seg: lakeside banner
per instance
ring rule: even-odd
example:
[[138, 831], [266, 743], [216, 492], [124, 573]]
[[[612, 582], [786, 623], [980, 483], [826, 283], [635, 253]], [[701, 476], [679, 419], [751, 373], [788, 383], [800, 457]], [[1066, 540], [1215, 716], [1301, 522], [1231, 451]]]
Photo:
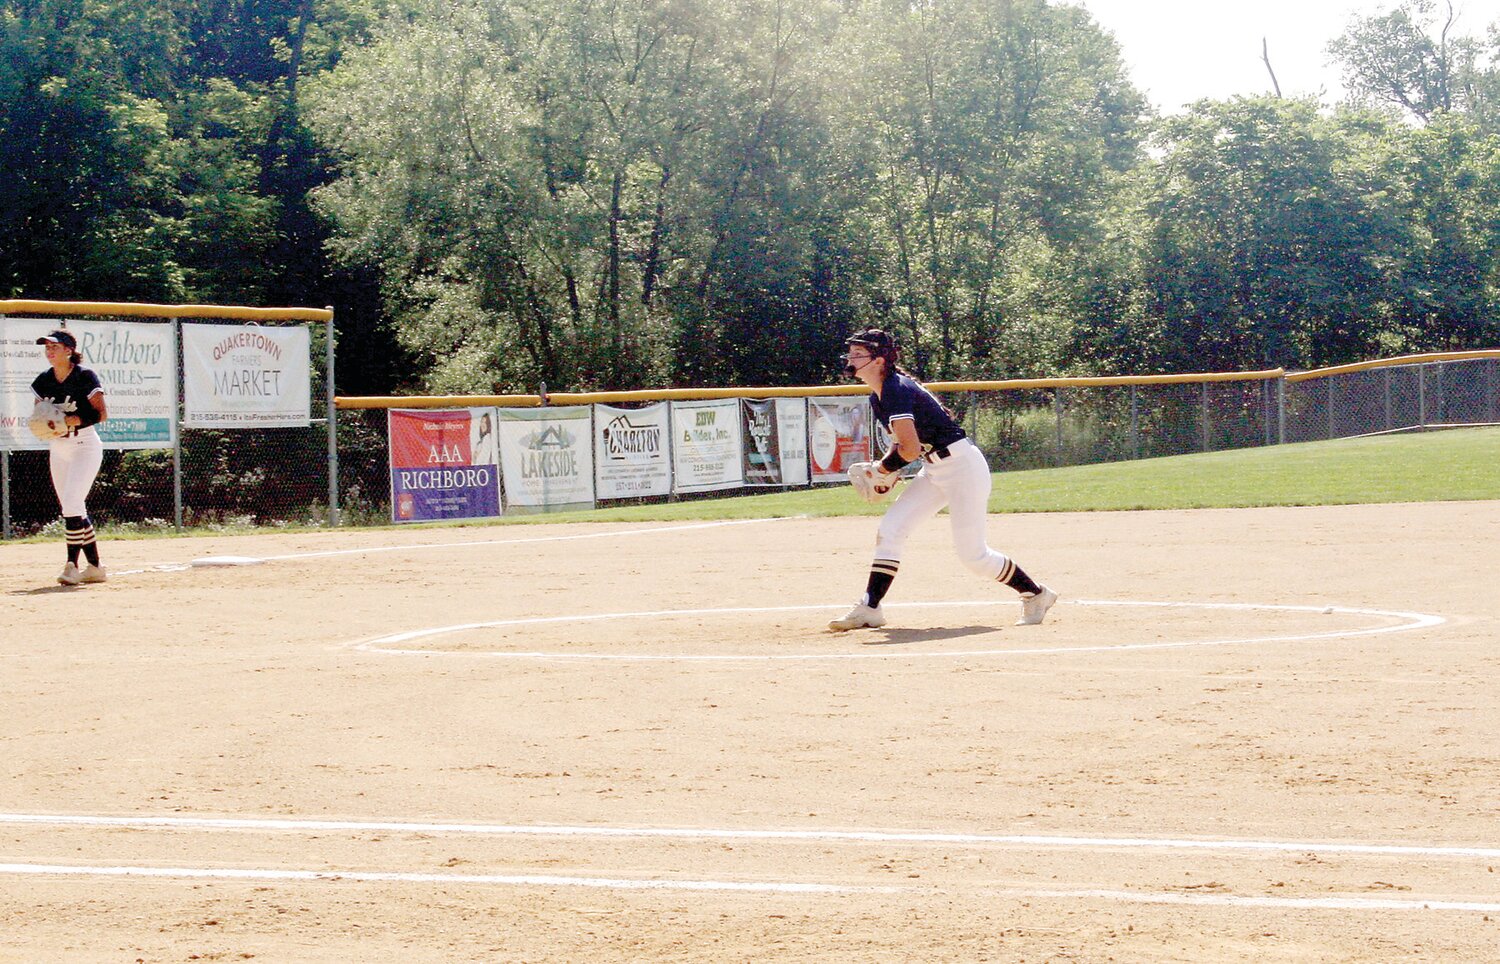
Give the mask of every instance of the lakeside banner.
[[740, 399], [727, 399], [671, 402], [673, 477], [673, 491], [687, 493], [719, 490], [743, 485], [743, 436], [740, 418]]
[[95, 371], [104, 390], [109, 417], [98, 429], [106, 450], [172, 448], [175, 442], [177, 394], [175, 342], [171, 325], [148, 323], [19, 318], [0, 318], [0, 448], [15, 450], [42, 450], [49, 444], [33, 437], [25, 425], [33, 406], [32, 380], [48, 367], [42, 346], [35, 345], [36, 338], [63, 327], [76, 337], [84, 366]]
[[310, 426], [310, 333], [305, 326], [280, 327], [183, 324], [182, 329], [185, 427], [227, 429], [237, 428], [300, 427]]
[[595, 431], [595, 462], [596, 494], [599, 499], [614, 499], [668, 495], [671, 489], [669, 410], [664, 401], [637, 409], [623, 409], [600, 404], [596, 406]]
[[872, 459], [872, 444], [869, 428], [871, 419], [868, 397], [853, 400], [838, 398], [814, 398], [809, 400], [809, 450], [812, 482], [847, 482], [847, 468], [854, 463]]
[[551, 511], [594, 507], [594, 457], [591, 407], [585, 405], [534, 409], [498, 409], [499, 443], [507, 511]]
[[493, 408], [473, 408], [441, 411], [392, 409], [388, 411], [392, 518], [394, 522], [428, 521], [493, 517], [501, 514], [499, 471], [495, 461]]
[[742, 400], [742, 427], [744, 440], [743, 469], [744, 484], [748, 486], [781, 486], [806, 484], [808, 480], [806, 399], [797, 398], [780, 398], [767, 400]]

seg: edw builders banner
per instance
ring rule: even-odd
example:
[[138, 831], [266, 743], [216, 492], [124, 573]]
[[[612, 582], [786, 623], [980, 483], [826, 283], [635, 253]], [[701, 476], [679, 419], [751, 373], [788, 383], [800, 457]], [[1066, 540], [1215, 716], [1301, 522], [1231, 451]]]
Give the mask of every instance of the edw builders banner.
[[743, 442], [739, 398], [714, 400], [671, 402], [673, 434], [673, 490], [684, 493], [720, 490], [740, 486], [743, 481]]
[[501, 514], [499, 470], [493, 458], [494, 446], [491, 438], [486, 456], [485, 436], [480, 431], [487, 425], [493, 426], [493, 408], [478, 408], [458, 410], [388, 410], [392, 521], [401, 522], [493, 517]]

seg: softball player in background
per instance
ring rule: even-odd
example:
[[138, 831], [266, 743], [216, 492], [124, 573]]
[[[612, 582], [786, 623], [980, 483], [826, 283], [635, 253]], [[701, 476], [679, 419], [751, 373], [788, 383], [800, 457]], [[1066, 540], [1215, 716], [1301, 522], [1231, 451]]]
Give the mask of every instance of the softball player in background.
[[898, 352], [893, 338], [880, 329], [868, 329], [849, 338], [844, 373], [863, 381], [871, 390], [872, 411], [891, 437], [892, 446], [877, 466], [893, 482], [902, 467], [919, 458], [927, 462], [886, 511], [878, 528], [875, 552], [865, 594], [845, 616], [830, 621], [829, 630], [842, 631], [885, 625], [881, 602], [898, 571], [904, 544], [915, 527], [948, 505], [954, 549], [965, 566], [979, 575], [1002, 582], [1020, 593], [1023, 611], [1016, 625], [1039, 625], [1058, 598], [1058, 593], [1034, 581], [1012, 560], [987, 546], [985, 535], [987, 504], [993, 482], [986, 459], [936, 397], [897, 365]]
[[[95, 426], [107, 418], [105, 395], [96, 373], [81, 366], [82, 357], [77, 351], [77, 341], [71, 333], [60, 330], [38, 339], [51, 366], [34, 380], [31, 387], [37, 399], [50, 399], [64, 411], [68, 434], [50, 441], [49, 460], [52, 482], [64, 516], [67, 545], [67, 563], [56, 580], [63, 585], [106, 582], [106, 571], [100, 562], [94, 527], [88, 517], [86, 499], [102, 464], [103, 445]], [[81, 571], [78, 565], [80, 552], [88, 563]]]

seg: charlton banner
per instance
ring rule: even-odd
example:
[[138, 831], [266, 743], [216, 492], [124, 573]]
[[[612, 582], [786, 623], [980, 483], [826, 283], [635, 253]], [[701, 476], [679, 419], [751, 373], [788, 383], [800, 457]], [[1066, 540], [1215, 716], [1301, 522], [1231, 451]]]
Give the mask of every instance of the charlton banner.
[[494, 409], [477, 408], [458, 410], [388, 410], [392, 518], [395, 523], [495, 517], [501, 514], [499, 470], [496, 461]]
[[597, 498], [602, 499], [618, 499], [667, 495], [671, 488], [671, 471], [669, 461], [669, 431], [667, 402], [660, 402], [637, 409], [625, 409], [602, 405], [595, 405], [595, 473]]

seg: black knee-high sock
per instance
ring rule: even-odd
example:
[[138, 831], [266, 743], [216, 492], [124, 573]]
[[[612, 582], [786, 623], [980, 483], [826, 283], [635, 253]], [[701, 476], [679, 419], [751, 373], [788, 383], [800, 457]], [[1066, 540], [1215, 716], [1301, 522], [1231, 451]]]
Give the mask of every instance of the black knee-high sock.
[[96, 566], [100, 563], [94, 527], [87, 516], [65, 517], [65, 524], [67, 540], [68, 561], [76, 566], [81, 552], [89, 564]]
[[1040, 586], [1036, 583], [1012, 560], [1007, 559], [1006, 565], [997, 579], [1023, 595], [1031, 595], [1040, 591]]
[[64, 518], [67, 548], [68, 563], [76, 565], [85, 542], [84, 536], [88, 529], [87, 519], [82, 516], [68, 516]]
[[879, 607], [880, 603], [893, 581], [899, 568], [899, 562], [892, 560], [881, 560], [877, 559], [872, 564], [865, 596], [865, 605], [875, 608]]

